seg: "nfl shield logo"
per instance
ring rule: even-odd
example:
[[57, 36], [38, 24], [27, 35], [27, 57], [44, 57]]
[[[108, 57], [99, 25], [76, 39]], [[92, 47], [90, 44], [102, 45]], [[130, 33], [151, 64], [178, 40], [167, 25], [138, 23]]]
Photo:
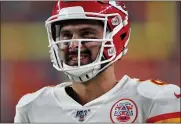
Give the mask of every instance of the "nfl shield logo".
[[111, 117], [110, 117], [113, 123], [115, 122], [130, 123], [134, 122], [136, 120], [137, 116], [137, 110], [138, 112], [136, 104], [131, 100], [129, 99], [122, 99], [118, 101], [112, 106], [112, 108], [110, 114]]
[[76, 118], [79, 118], [79, 121], [82, 121], [80, 122], [84, 121], [86, 116], [87, 116], [88, 112], [90, 112], [90, 109], [86, 110], [78, 110], [76, 113]]

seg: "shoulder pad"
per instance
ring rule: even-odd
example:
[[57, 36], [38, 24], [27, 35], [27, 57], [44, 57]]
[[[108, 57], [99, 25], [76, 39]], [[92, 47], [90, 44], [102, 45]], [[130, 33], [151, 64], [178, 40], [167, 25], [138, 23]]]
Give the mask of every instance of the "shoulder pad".
[[142, 82], [138, 85], [137, 90], [137, 92], [141, 95], [148, 98], [155, 99], [170, 98], [175, 98], [173, 97], [177, 98], [174, 96], [174, 92], [179, 94], [180, 90], [181, 89], [177, 86], [172, 84], [167, 84], [158, 80], [148, 80], [144, 81], [140, 81]]
[[157, 99], [167, 99], [180, 98], [181, 97], [180, 92], [180, 87], [176, 85], [172, 84], [170, 84], [166, 86], [163, 91], [162, 91], [154, 98]]
[[19, 108], [24, 106], [27, 105], [33, 101], [37, 98], [39, 98], [37, 97], [41, 95], [39, 94], [41, 94], [49, 87], [46, 87], [42, 88], [39, 90], [33, 93], [29, 93], [25, 95], [21, 98], [16, 106], [16, 108]]

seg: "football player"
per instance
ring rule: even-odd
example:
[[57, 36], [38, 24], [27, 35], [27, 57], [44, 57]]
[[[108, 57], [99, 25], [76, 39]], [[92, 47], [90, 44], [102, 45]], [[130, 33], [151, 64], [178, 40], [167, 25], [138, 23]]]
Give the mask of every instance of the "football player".
[[63, 71], [69, 78], [71, 82], [65, 82], [53, 87], [45, 87], [36, 92], [23, 96], [18, 103], [16, 107], [16, 114], [13, 122], [82, 122], [86, 123], [93, 122], [103, 122], [116, 123], [120, 122], [125, 123], [139, 123], [170, 122], [180, 122], [180, 89], [178, 86], [171, 84], [167, 84], [157, 80], [148, 80], [142, 81], [138, 79], [130, 77], [126, 75], [119, 80], [115, 79], [114, 68], [114, 63], [127, 53], [128, 48], [127, 47], [130, 36], [130, 24], [128, 12], [123, 2], [119, 1], [66, 1], [68, 2], [58, 1], [55, 5], [52, 12], [52, 16], [47, 20], [45, 25], [47, 29], [51, 59], [53, 66], [59, 71]]

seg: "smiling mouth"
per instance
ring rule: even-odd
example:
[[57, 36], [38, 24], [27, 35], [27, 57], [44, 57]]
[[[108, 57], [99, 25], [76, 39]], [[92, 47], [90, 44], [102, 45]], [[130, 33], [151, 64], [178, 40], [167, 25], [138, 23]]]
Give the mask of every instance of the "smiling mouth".
[[[67, 64], [71, 66], [78, 66], [78, 60], [79, 62], [78, 57], [78, 55], [69, 55], [68, 58]], [[90, 55], [86, 54], [81, 54], [80, 57], [80, 65], [85, 65], [91, 63]]]
[[[78, 55], [69, 55], [68, 59], [69, 57], [69, 62], [70, 60], [78, 62]], [[81, 53], [80, 57], [80, 61], [85, 59], [89, 57], [88, 56], [87, 54], [83, 54], [83, 56]]]

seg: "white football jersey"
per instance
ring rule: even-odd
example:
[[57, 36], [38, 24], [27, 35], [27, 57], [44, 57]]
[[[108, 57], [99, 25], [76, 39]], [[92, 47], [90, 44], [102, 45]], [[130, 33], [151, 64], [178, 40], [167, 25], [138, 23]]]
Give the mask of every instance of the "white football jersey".
[[16, 114], [13, 122], [27, 122], [25, 123], [32, 122], [81, 122], [85, 123], [96, 122], [104, 122], [114, 123], [122, 122], [129, 123], [133, 122], [138, 123], [150, 122], [148, 123], [157, 122], [180, 122], [180, 89], [178, 86], [171, 84], [166, 84], [162, 82], [153, 80], [149, 80], [141, 81], [137, 79], [132, 79], [125, 75], [117, 84], [116, 86], [109, 91], [103, 95], [92, 101], [84, 105], [82, 105], [77, 102], [68, 95], [65, 90], [65, 87], [71, 85], [71, 83], [66, 82], [53, 87], [45, 87], [34, 93], [28, 94], [22, 97], [18, 103], [16, 107]]

